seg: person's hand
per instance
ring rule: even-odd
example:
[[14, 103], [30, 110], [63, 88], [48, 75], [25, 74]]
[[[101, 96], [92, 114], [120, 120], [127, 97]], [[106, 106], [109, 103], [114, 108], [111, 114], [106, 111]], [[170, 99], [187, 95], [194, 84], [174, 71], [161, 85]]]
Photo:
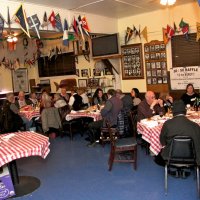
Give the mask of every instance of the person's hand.
[[173, 103], [173, 97], [169, 96], [166, 96], [166, 100], [171, 101], [169, 102]]
[[159, 107], [163, 107], [163, 100], [162, 99], [158, 99], [158, 104], [161, 106]]

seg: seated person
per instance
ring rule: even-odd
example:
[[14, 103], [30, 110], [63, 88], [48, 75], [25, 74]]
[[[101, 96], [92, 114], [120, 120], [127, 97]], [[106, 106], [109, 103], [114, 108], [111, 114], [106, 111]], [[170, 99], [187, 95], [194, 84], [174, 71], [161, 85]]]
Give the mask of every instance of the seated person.
[[152, 117], [153, 115], [157, 115], [161, 112], [165, 113], [165, 110], [163, 104], [163, 100], [154, 98], [156, 97], [153, 91], [147, 91], [145, 95], [145, 99], [138, 105], [138, 110], [137, 108], [138, 117], [137, 115], [138, 121], [139, 121], [146, 118]]
[[85, 90], [83, 89], [78, 89], [77, 93], [81, 96], [83, 101], [83, 105], [81, 105], [85, 108], [88, 108], [89, 106], [89, 99], [87, 95]]
[[165, 109], [165, 112], [167, 112], [169, 111], [167, 110], [172, 108], [173, 101], [173, 97], [168, 94], [170, 93], [167, 93], [161, 92], [159, 96], [160, 97], [158, 98], [163, 100], [163, 104]]
[[167, 160], [168, 158], [171, 143], [174, 136], [188, 136], [192, 138], [193, 139], [196, 152], [196, 157], [198, 166], [200, 163], [200, 126], [194, 122], [193, 122], [185, 117], [186, 111], [185, 105], [182, 100], [178, 100], [173, 103], [172, 111], [173, 113], [173, 118], [165, 122], [162, 128], [160, 136], [160, 140], [161, 144], [165, 147], [162, 150], [161, 155], [164, 160]]
[[50, 101], [45, 101], [44, 108], [42, 111], [41, 116], [42, 126], [42, 130], [43, 128], [44, 133], [50, 135], [48, 134], [55, 133], [57, 135], [59, 135], [59, 130], [62, 126], [61, 125], [61, 119], [57, 108], [53, 107], [52, 106], [52, 102]]
[[31, 105], [32, 103], [32, 101], [28, 99], [25, 99], [25, 95], [23, 91], [20, 91], [18, 94], [18, 99], [15, 103], [17, 107], [18, 109], [19, 107], [19, 109], [27, 105]]
[[66, 87], [61, 87], [61, 91], [60, 95], [63, 99], [64, 100], [65, 100], [67, 104], [69, 101], [69, 94], [68, 96]]
[[117, 89], [116, 92], [116, 96], [122, 100], [123, 104], [123, 109], [125, 113], [126, 111], [126, 113], [130, 111], [131, 111], [132, 107], [133, 107], [133, 103], [132, 99], [130, 95], [127, 95], [123, 94], [121, 90], [119, 89]]
[[100, 136], [100, 131], [101, 127], [105, 126], [105, 120], [108, 120], [110, 123], [111, 127], [117, 127], [117, 118], [119, 113], [123, 107], [123, 103], [122, 103], [121, 99], [117, 98], [116, 95], [116, 91], [113, 89], [109, 89], [107, 93], [108, 95], [108, 99], [105, 104], [105, 105], [100, 111], [102, 116], [104, 120], [100, 120], [95, 122], [90, 123], [89, 126], [88, 134], [90, 142], [88, 145], [88, 147], [94, 146], [96, 142], [96, 140], [99, 140]]
[[82, 97], [79, 95], [77, 93], [75, 89], [72, 89], [71, 91], [71, 95], [69, 101], [69, 103], [68, 103], [70, 107], [70, 109], [77, 111], [82, 109], [83, 101], [82, 102]]
[[195, 94], [194, 87], [190, 82], [186, 87], [186, 93], [183, 94], [181, 98], [183, 101], [185, 105], [190, 104], [190, 106], [193, 106], [196, 99], [197, 98], [200, 96], [196, 93]]
[[11, 93], [6, 94], [7, 98], [5, 101], [3, 105], [1, 114], [0, 119], [1, 129], [2, 133], [6, 133], [17, 132], [23, 126], [23, 122], [22, 118], [18, 115], [19, 111], [15, 104], [15, 98], [13, 94]]
[[140, 96], [139, 98], [140, 94], [139, 96], [139, 90], [136, 88], [132, 88], [131, 93], [132, 98], [133, 100], [132, 99], [133, 103], [133, 108], [131, 109], [136, 110], [138, 106], [141, 101]]
[[103, 90], [100, 88], [96, 89], [96, 90], [93, 96], [93, 105], [101, 105], [105, 104], [105, 103], [107, 99], [105, 95], [103, 95]]
[[41, 113], [44, 107], [45, 103], [45, 102], [50, 101], [52, 101], [52, 98], [45, 89], [42, 91], [42, 92], [40, 100], [40, 111]]
[[32, 92], [31, 94], [30, 92], [29, 101], [30, 99], [34, 107], [38, 105], [38, 100], [36, 94], [37, 93]]
[[57, 93], [55, 94], [54, 95], [54, 107], [59, 108], [63, 107], [67, 105], [66, 101]]

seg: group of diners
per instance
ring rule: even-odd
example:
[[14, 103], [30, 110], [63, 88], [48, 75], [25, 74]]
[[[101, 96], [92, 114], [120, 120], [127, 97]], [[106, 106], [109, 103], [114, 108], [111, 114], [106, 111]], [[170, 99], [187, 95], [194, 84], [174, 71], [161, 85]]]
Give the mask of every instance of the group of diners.
[[[196, 153], [196, 160], [198, 165], [200, 165], [200, 126], [196, 123], [190, 120], [186, 116], [186, 112], [188, 107], [192, 107], [196, 104], [194, 103], [199, 101], [199, 94], [196, 93], [192, 84], [188, 84], [186, 87], [186, 91], [179, 100], [173, 101], [173, 97], [166, 95], [162, 96], [161, 94], [157, 100], [153, 91], [147, 91], [145, 95], [145, 99], [138, 105], [138, 122], [146, 118], [150, 118], [161, 113], [165, 114], [166, 110], [164, 107], [171, 108], [173, 114], [173, 118], [168, 120], [163, 124], [160, 135], [160, 144], [164, 147], [158, 156], [155, 156], [155, 162], [160, 165], [164, 166], [167, 159], [168, 161], [172, 141], [175, 136], [187, 136], [193, 139], [195, 149]], [[177, 177], [186, 177], [187, 173], [189, 176], [189, 172], [179, 168], [174, 170], [169, 171], [168, 173]]]

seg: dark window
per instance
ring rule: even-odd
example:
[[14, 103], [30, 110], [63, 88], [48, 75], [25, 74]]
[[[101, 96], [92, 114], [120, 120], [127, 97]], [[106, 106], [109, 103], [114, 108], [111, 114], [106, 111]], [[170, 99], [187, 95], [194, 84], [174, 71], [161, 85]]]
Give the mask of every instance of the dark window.
[[171, 43], [172, 45], [172, 66], [175, 67], [194, 66], [200, 66], [200, 41], [197, 42], [196, 39], [196, 33], [191, 33], [193, 34], [189, 34], [189, 36], [187, 40], [185, 35], [180, 35], [172, 37]]
[[40, 57], [38, 61], [38, 65], [39, 77], [46, 77], [55, 76], [70, 75], [74, 75], [76, 74], [75, 57], [73, 52], [69, 53], [65, 53], [52, 56], [51, 60], [50, 58], [49, 60], [48, 56], [42, 57]]

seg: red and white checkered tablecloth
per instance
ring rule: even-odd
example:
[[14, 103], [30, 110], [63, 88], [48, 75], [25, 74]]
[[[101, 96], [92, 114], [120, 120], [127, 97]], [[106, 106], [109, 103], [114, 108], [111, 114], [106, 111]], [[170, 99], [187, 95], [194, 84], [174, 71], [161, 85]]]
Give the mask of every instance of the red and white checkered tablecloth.
[[98, 112], [78, 112], [78, 111], [75, 113], [70, 113], [66, 116], [66, 120], [69, 121], [73, 119], [75, 119], [83, 117], [90, 117], [94, 119], [94, 121], [97, 121], [102, 119], [102, 117], [100, 113]]
[[48, 154], [50, 151], [49, 147], [50, 143], [49, 142], [49, 138], [40, 134], [34, 132], [30, 132], [26, 131], [28, 132], [17, 132], [6, 134], [4, 134], [0, 135], [0, 166], [2, 166], [12, 161], [23, 157], [36, 156], [40, 156], [45, 159]]
[[158, 155], [162, 148], [162, 145], [160, 144], [160, 140], [159, 138], [162, 127], [162, 125], [160, 125], [153, 127], [149, 127], [144, 124], [143, 124], [139, 122], [137, 124], [137, 129], [138, 133], [142, 134], [142, 138], [150, 144], [150, 150], [156, 155]]
[[[137, 125], [137, 130], [139, 134], [142, 134], [142, 138], [150, 144], [150, 150], [156, 155], [158, 155], [162, 148], [162, 145], [160, 143], [160, 133], [163, 125], [162, 123], [158, 125], [153, 127], [149, 127], [146, 125], [140, 122], [138, 122]], [[200, 126], [200, 117], [197, 115], [190, 115], [186, 117]]]
[[40, 115], [40, 111], [38, 110], [34, 110], [32, 111], [20, 111], [20, 114], [22, 114], [22, 116], [26, 117], [29, 121], [33, 119], [35, 117], [39, 117]]

